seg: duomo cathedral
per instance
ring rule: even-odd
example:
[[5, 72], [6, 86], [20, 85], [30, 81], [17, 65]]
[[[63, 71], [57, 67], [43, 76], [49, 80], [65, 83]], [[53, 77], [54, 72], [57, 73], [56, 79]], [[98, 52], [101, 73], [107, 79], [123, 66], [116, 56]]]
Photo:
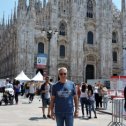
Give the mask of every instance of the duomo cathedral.
[[23, 70], [28, 77], [31, 78], [39, 71], [43, 74], [43, 76], [49, 75], [55, 80], [57, 80], [57, 72], [58, 68], [63, 66], [68, 69], [68, 78], [74, 81], [78, 82], [84, 81], [88, 79], [105, 79], [110, 78], [110, 76], [124, 74], [123, 61], [123, 50], [125, 50], [126, 44], [126, 0], [121, 0], [121, 10], [118, 10], [112, 2], [112, 0], [47, 0], [18, 0], [18, 5], [14, 9], [8, 21], [5, 21], [4, 16], [0, 24], [0, 78], [14, 78]]

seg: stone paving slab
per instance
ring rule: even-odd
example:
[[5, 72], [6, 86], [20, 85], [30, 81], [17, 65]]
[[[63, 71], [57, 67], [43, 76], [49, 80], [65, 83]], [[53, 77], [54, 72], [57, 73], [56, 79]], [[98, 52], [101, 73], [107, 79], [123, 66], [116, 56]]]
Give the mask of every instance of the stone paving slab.
[[[0, 126], [56, 126], [56, 124], [54, 120], [50, 119], [44, 119], [42, 118], [41, 105], [41, 101], [36, 97], [33, 102], [34, 103], [29, 104], [28, 99], [20, 96], [19, 103], [18, 105], [13, 104], [15, 105], [0, 106]], [[111, 120], [111, 115], [110, 115], [97, 111], [97, 119], [93, 118], [89, 120], [81, 118], [81, 109], [79, 112], [79, 118], [74, 119], [74, 126], [107, 126]], [[94, 116], [92, 112], [92, 117]]]

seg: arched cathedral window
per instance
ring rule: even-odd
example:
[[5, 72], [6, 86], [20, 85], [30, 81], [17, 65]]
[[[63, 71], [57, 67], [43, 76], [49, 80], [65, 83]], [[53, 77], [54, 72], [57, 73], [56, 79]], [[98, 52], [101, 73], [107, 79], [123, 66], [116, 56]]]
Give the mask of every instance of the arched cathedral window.
[[88, 0], [87, 5], [87, 17], [89, 18], [93, 18], [93, 4], [92, 0]]
[[115, 51], [113, 51], [113, 62], [116, 63], [117, 63], [117, 52]]
[[60, 45], [60, 57], [63, 58], [65, 57], [65, 46], [64, 45]]
[[89, 44], [93, 44], [93, 32], [89, 31], [87, 35], [87, 43]]
[[65, 23], [61, 23], [59, 29], [60, 33], [59, 31], [59, 35], [65, 36], [66, 34], [66, 28]]
[[117, 43], [117, 34], [118, 33], [114, 32], [112, 34], [112, 43]]
[[44, 44], [40, 42], [38, 45], [38, 53], [44, 53]]

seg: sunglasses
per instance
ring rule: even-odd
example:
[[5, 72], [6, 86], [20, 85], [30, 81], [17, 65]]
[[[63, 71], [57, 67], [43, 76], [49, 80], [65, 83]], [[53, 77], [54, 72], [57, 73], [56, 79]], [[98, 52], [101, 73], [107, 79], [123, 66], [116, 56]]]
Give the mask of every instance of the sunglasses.
[[66, 75], [66, 73], [58, 73], [62, 76], [63, 75]]

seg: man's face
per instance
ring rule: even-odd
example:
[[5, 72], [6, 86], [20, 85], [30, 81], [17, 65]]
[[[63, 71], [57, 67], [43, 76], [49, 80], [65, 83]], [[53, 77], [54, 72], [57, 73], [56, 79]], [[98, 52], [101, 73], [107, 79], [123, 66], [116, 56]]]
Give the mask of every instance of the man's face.
[[49, 82], [49, 77], [46, 77], [45, 80], [47, 82]]
[[60, 69], [59, 74], [60, 79], [66, 79], [67, 77], [67, 72], [65, 70], [61, 70]]

